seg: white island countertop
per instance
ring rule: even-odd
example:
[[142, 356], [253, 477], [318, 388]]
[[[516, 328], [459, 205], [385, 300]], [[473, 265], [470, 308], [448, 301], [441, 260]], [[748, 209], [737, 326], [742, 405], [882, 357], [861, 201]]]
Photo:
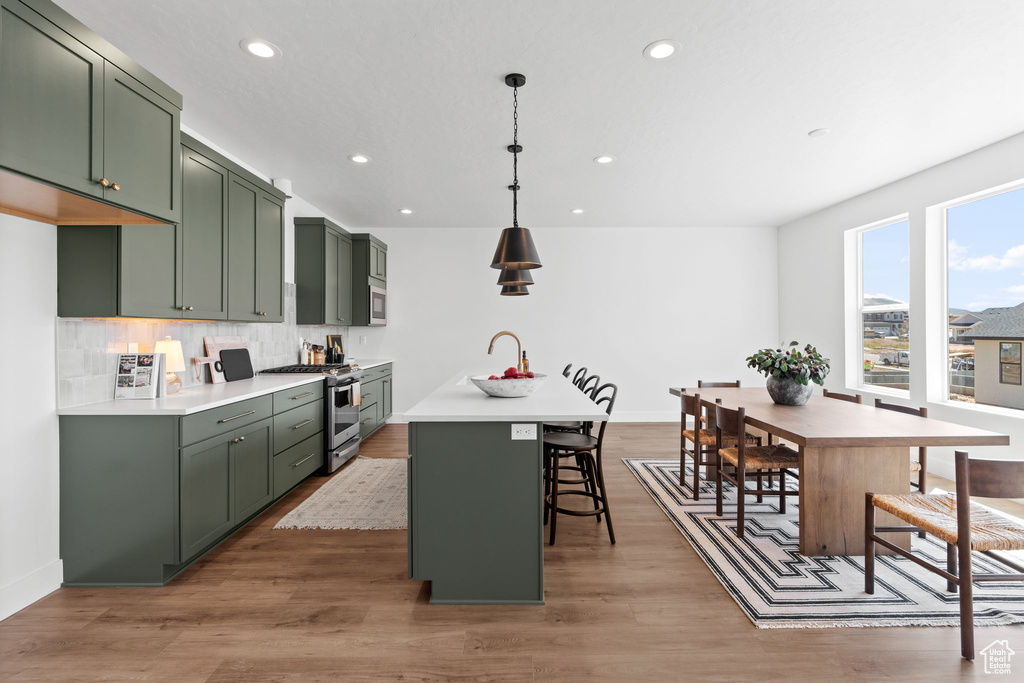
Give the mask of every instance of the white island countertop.
[[608, 417], [602, 406], [597, 405], [566, 378], [559, 374], [551, 375], [531, 396], [516, 398], [500, 398], [488, 396], [469, 381], [468, 376], [479, 374], [464, 371], [447, 381], [403, 415], [408, 422], [497, 422], [604, 421]]
[[60, 408], [56, 411], [58, 415], [99, 416], [147, 415], [154, 416], [182, 416], [200, 412], [225, 405], [291, 388], [305, 384], [324, 381], [323, 375], [282, 374], [257, 375], [250, 379], [214, 384], [194, 385], [183, 389], [176, 394], [156, 399], [124, 399]]

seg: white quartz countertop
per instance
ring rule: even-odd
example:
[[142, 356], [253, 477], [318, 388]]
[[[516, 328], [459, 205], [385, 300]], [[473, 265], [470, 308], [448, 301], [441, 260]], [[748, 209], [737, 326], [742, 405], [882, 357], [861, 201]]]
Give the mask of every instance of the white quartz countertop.
[[346, 357], [346, 362], [356, 364], [363, 370], [395, 362], [391, 359], [366, 359], [350, 358]]
[[499, 398], [488, 396], [469, 381], [468, 377], [479, 373], [464, 371], [447, 381], [403, 415], [408, 422], [499, 422], [512, 421], [535, 422], [560, 421], [604, 421], [608, 417], [602, 406], [597, 405], [566, 378], [559, 374], [552, 375], [530, 396], [518, 398]]
[[279, 374], [275, 375], [257, 375], [251, 379], [215, 384], [203, 384], [184, 388], [176, 394], [156, 399], [114, 400], [57, 409], [58, 415], [115, 416], [136, 415], [165, 416], [182, 416], [200, 412], [239, 401], [264, 395], [305, 384], [324, 381], [324, 377], [320, 375]]

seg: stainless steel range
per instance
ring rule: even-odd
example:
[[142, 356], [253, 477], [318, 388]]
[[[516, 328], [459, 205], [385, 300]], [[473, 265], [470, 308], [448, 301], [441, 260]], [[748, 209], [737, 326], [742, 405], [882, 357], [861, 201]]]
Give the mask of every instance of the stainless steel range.
[[361, 369], [352, 369], [349, 365], [291, 365], [263, 370], [261, 374], [319, 374], [325, 376], [325, 429], [326, 473], [332, 473], [358, 453], [360, 444], [359, 414]]

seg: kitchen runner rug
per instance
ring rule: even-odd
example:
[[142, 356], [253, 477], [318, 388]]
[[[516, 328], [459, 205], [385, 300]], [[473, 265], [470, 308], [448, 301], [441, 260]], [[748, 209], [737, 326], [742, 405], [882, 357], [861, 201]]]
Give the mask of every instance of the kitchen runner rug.
[[359, 458], [332, 476], [328, 481], [277, 523], [273, 529], [344, 529], [383, 530], [407, 528], [407, 462], [403, 459]]
[[[901, 557], [877, 555], [875, 595], [864, 593], [864, 557], [806, 557], [799, 554], [797, 505], [795, 497], [788, 498], [786, 515], [778, 514], [778, 497], [758, 504], [753, 496], [747, 496], [745, 540], [736, 538], [735, 493], [731, 484], [727, 490], [723, 517], [715, 516], [715, 482], [701, 481], [701, 501], [692, 501], [692, 467], [688, 462], [686, 484], [679, 486], [679, 459], [626, 458], [622, 460], [758, 628], [801, 628], [959, 625], [958, 594], [947, 593], [945, 580]], [[1024, 585], [1020, 582], [995, 582], [974, 585], [975, 623], [979, 626], [1024, 623]], [[925, 540], [913, 535], [912, 552], [944, 568], [946, 544], [929, 535]], [[975, 573], [1013, 573], [1012, 569], [977, 552], [973, 564]], [[1024, 559], [1016, 552], [1013, 559]]]

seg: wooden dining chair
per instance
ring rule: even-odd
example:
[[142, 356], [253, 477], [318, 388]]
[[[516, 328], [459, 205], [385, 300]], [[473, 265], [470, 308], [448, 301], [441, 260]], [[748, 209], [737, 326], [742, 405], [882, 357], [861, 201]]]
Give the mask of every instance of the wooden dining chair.
[[[699, 394], [690, 395], [684, 391], [681, 395], [681, 421], [682, 427], [680, 443], [680, 471], [679, 480], [680, 486], [684, 486], [686, 477], [685, 466], [687, 456], [693, 460], [693, 499], [699, 501], [700, 487], [700, 468], [706, 466], [719, 466], [716, 454], [717, 442], [715, 431], [698, 426], [704, 421], [702, 402]], [[736, 433], [725, 433], [722, 441], [728, 445], [737, 445]], [[747, 434], [745, 438], [750, 445], [760, 445], [757, 437]], [[687, 423], [692, 420], [693, 429], [687, 429]], [[688, 442], [693, 444], [692, 449], [687, 446]]]
[[[743, 433], [746, 426], [745, 408], [740, 407], [734, 411], [719, 404], [715, 406], [717, 452], [720, 465], [716, 469], [716, 516], [723, 516], [723, 479], [730, 481], [736, 487], [737, 503], [737, 536], [742, 539], [744, 535], [745, 499], [747, 495], [756, 495], [760, 498], [764, 495], [779, 495], [779, 512], [784, 514], [786, 510], [786, 496], [800, 495], [798, 491], [791, 491], [786, 489], [786, 474], [798, 479], [799, 454], [787, 446], [778, 444], [751, 446], [747, 445], [746, 440], [739, 440], [735, 447], [726, 447], [723, 441], [723, 435], [733, 433]], [[779, 476], [779, 489], [763, 488], [760, 478], [772, 471]], [[756, 489], [746, 489], [747, 478], [758, 479]], [[724, 472], [726, 463], [733, 467], [733, 476]]]
[[[911, 480], [911, 486], [916, 487], [920, 493], [927, 493], [927, 447], [918, 447], [918, 456], [917, 460], [911, 460], [910, 465], [910, 472], [918, 472], [918, 477], [916, 482]], [[923, 407], [917, 408], [913, 408], [896, 404], [886, 403], [881, 400], [876, 398], [873, 406], [877, 408], [899, 412], [910, 415], [926, 418], [928, 414], [927, 408]], [[924, 537], [923, 533], [920, 537]]]
[[[554, 545], [558, 513], [574, 516], [596, 516], [599, 523], [603, 515], [611, 543], [615, 545], [615, 537], [609, 508], [607, 489], [604, 478], [602, 459], [606, 428], [609, 423], [606, 419], [601, 424], [596, 438], [588, 434], [552, 433], [544, 435], [544, 446], [546, 462], [545, 471], [545, 520], [549, 520], [549, 545]], [[611, 416], [617, 395], [617, 386], [607, 382], [593, 391], [593, 400], [597, 405], [605, 404], [606, 413]], [[592, 499], [593, 510], [579, 510], [559, 507], [559, 497], [568, 495], [582, 496]], [[581, 478], [570, 480], [561, 478], [561, 471], [567, 469], [578, 472]], [[560, 490], [560, 484], [583, 484], [583, 489]], [[577, 466], [567, 466], [560, 464], [563, 458], [576, 457]]]
[[835, 399], [858, 404], [863, 404], [863, 396], [860, 394], [853, 395], [834, 392], [824, 388], [823, 393], [823, 397], [828, 398]]
[[[967, 452], [957, 451], [955, 455], [956, 494], [866, 494], [865, 545], [865, 592], [874, 594], [876, 543], [945, 578], [949, 592], [959, 592], [961, 643], [962, 657], [974, 660], [973, 582], [1024, 581], [1024, 566], [998, 555], [994, 551], [1024, 550], [1024, 526], [970, 500], [971, 496], [990, 498], [1024, 498], [1024, 461], [969, 459]], [[947, 543], [947, 565], [945, 570], [880, 537], [878, 533], [915, 531], [926, 531]], [[972, 552], [982, 552], [1018, 572], [1011, 574], [992, 574], [972, 575]], [[875, 508], [896, 516], [911, 526], [875, 526]]]

